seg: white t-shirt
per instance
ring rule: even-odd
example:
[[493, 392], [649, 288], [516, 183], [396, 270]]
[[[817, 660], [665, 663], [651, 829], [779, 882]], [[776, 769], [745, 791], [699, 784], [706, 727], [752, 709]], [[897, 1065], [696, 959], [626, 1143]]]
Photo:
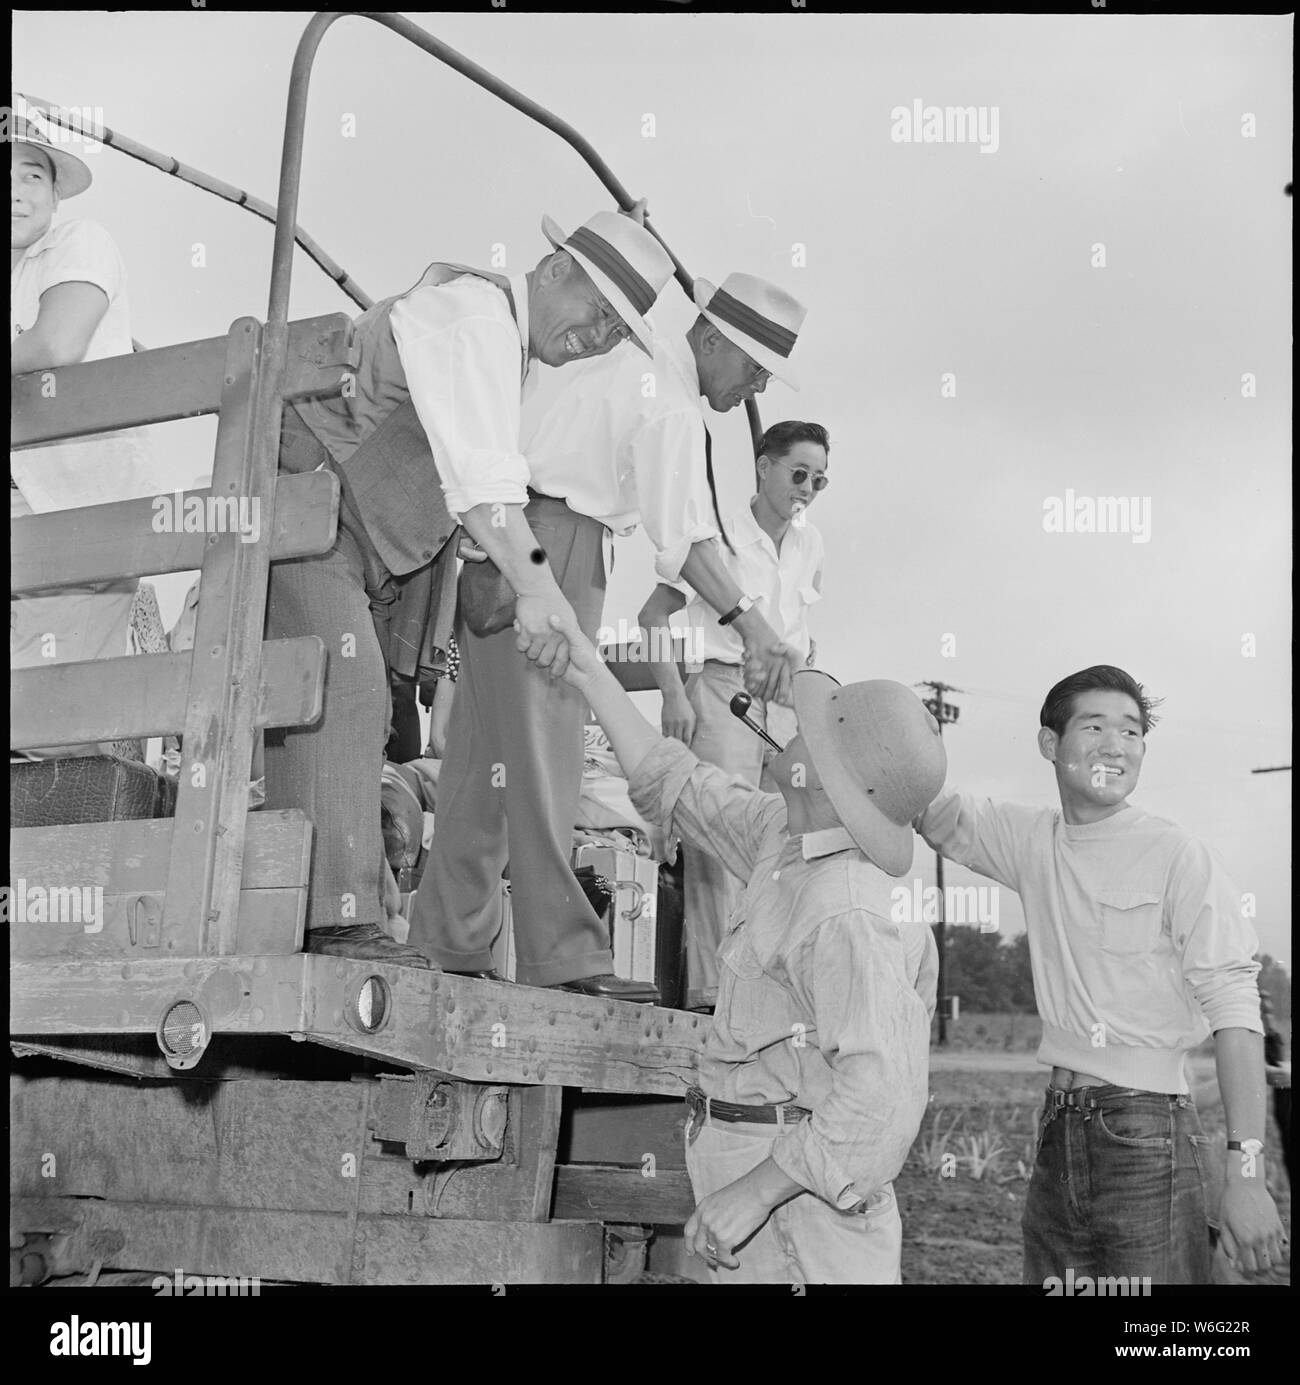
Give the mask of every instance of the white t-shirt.
[[[771, 539], [758, 523], [747, 503], [725, 518], [726, 529], [736, 553], [719, 548], [723, 564], [744, 595], [753, 598], [757, 609], [781, 639], [794, 647], [805, 661], [810, 650], [809, 607], [821, 599], [820, 588], [825, 548], [820, 533], [809, 520], [788, 526], [779, 555]], [[688, 598], [687, 617], [696, 633], [692, 655], [739, 665], [744, 657], [743, 641], [733, 626], [719, 626], [715, 610], [681, 582], [675, 584]]]
[[[95, 434], [11, 452], [11, 475], [31, 509], [38, 513], [165, 493], [173, 489], [152, 456], [142, 428]], [[92, 335], [83, 362], [133, 353], [124, 263], [111, 237], [99, 223], [82, 218], [54, 224], [27, 251], [11, 272], [11, 342], [37, 322], [41, 295], [60, 283], [85, 282], [99, 287], [108, 298], [108, 308]]]

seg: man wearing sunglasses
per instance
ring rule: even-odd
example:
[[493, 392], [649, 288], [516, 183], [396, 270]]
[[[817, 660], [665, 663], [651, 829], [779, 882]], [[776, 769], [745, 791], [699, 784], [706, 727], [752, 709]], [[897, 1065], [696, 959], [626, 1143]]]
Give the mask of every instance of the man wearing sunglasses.
[[[734, 551], [723, 558], [730, 576], [803, 667], [812, 662], [808, 609], [820, 599], [824, 550], [820, 532], [806, 519], [806, 511], [828, 483], [829, 436], [822, 424], [789, 420], [769, 427], [759, 445], [759, 491], [727, 520], [724, 527]], [[648, 642], [654, 652], [669, 647], [664, 635], [671, 614], [685, 605], [691, 630], [690, 657], [703, 663], [684, 685], [675, 662], [655, 661], [651, 669], [663, 696], [662, 731], [691, 748], [698, 758], [740, 777], [744, 783], [771, 788], [766, 771], [773, 754], [730, 712], [733, 695], [745, 690], [743, 641], [727, 626], [720, 625], [705, 602], [680, 584], [659, 583], [638, 617], [642, 628], [662, 633]], [[742, 885], [713, 854], [683, 844], [684, 894], [687, 947], [687, 1009], [711, 1009], [716, 1001], [718, 978], [717, 950]], [[793, 735], [791, 711], [775, 701], [753, 698], [748, 715], [783, 744]]]

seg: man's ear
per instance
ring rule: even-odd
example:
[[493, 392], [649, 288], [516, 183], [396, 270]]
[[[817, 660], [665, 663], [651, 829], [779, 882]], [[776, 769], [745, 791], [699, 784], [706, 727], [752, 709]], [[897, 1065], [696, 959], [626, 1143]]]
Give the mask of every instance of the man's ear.
[[1038, 746], [1042, 757], [1050, 762], [1055, 763], [1058, 740], [1057, 734], [1050, 727], [1040, 727], [1037, 738]]
[[545, 285], [563, 279], [572, 263], [571, 257], [561, 249], [556, 249], [539, 263], [538, 283]]

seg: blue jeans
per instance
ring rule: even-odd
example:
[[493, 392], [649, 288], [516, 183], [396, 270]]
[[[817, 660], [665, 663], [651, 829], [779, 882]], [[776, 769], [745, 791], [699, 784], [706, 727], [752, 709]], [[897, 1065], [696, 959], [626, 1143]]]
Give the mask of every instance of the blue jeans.
[[1108, 1085], [1081, 1089], [1082, 1109], [1056, 1109], [1051, 1090], [1041, 1119], [1038, 1152], [1023, 1217], [1024, 1283], [1041, 1286], [1049, 1276], [1065, 1279], [1067, 1268], [1078, 1276], [1148, 1276], [1153, 1284], [1209, 1283], [1211, 1253], [1203, 1182], [1208, 1142], [1190, 1097], [1138, 1091]]

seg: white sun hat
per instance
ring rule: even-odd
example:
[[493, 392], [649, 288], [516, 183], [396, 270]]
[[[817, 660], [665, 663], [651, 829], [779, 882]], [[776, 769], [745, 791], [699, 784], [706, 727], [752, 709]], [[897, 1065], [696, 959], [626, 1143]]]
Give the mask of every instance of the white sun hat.
[[732, 273], [718, 289], [702, 278], [695, 279], [694, 299], [706, 319], [761, 366], [793, 389], [799, 390], [798, 381], [788, 362], [807, 311], [794, 297], [775, 285], [752, 275]]
[[597, 213], [568, 237], [550, 216], [543, 216], [542, 231], [555, 248], [565, 250], [581, 265], [629, 329], [636, 345], [648, 355], [653, 355], [654, 335], [644, 317], [673, 273], [674, 264], [664, 248], [652, 234], [629, 216], [607, 211]]

